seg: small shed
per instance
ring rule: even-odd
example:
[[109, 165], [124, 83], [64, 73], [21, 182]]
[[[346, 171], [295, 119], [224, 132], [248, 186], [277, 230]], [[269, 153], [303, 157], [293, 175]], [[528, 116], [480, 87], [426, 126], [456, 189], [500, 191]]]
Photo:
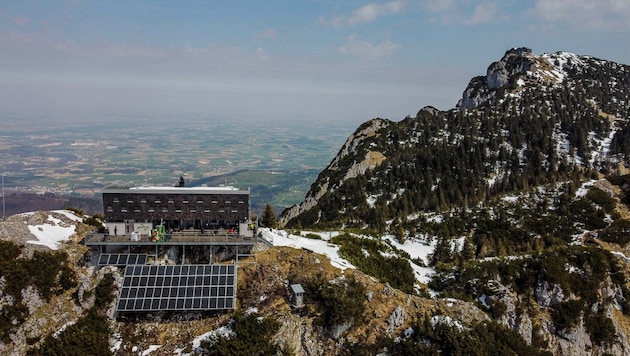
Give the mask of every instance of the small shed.
[[304, 304], [303, 297], [305, 292], [301, 284], [292, 284], [291, 286], [290, 284], [291, 296], [291, 300], [290, 298], [291, 303], [294, 308], [299, 308], [304, 306]]

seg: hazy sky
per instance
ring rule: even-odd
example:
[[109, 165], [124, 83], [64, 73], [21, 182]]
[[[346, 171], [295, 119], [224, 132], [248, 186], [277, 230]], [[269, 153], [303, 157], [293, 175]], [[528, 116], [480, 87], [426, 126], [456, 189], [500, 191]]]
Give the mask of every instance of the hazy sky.
[[508, 48], [525, 46], [537, 53], [568, 51], [630, 64], [630, 0], [507, 0], [334, 1], [323, 0], [299, 1], [165, 1], [149, 0], [57, 1], [3, 0], [0, 5], [0, 117], [70, 118], [92, 120], [114, 117], [154, 117], [266, 120], [271, 119], [358, 123], [377, 117], [399, 120], [428, 104], [444, 110], [454, 107], [472, 76], [484, 74], [489, 64], [499, 59]]

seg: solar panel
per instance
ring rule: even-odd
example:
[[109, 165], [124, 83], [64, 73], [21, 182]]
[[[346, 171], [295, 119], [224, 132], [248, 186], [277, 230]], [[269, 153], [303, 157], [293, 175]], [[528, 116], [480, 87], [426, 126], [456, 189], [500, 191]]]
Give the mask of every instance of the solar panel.
[[148, 255], [144, 254], [116, 254], [104, 253], [99, 256], [98, 265], [103, 266], [112, 265], [117, 266], [138, 265], [142, 265], [146, 264]]
[[[156, 266], [127, 264], [124, 271], [122, 287], [119, 296], [117, 311], [124, 312], [164, 311], [168, 310], [177, 311], [234, 309], [236, 294], [236, 269], [234, 265], [196, 265]], [[127, 256], [127, 262], [132, 262]]]

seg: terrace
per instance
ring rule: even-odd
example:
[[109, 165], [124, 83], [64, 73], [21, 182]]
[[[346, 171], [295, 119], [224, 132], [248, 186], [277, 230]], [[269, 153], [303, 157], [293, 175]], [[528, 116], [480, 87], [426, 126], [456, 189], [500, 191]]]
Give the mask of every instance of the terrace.
[[254, 245], [257, 241], [252, 231], [247, 231], [245, 234], [224, 229], [210, 231], [203, 231], [197, 230], [167, 233], [163, 240], [153, 241], [150, 235], [128, 234], [121, 234], [115, 235], [94, 233], [86, 236], [85, 241], [85, 246], [152, 246], [159, 245], [180, 246], [195, 245], [199, 246], [240, 245]]

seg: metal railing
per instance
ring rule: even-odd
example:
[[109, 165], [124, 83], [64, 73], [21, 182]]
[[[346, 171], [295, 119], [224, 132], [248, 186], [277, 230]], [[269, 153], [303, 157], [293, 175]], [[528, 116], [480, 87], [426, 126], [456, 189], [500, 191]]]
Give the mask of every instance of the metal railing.
[[197, 231], [187, 231], [168, 233], [160, 240], [154, 241], [150, 235], [130, 234], [122, 234], [115, 235], [94, 233], [86, 236], [85, 241], [85, 245], [154, 245], [158, 244], [173, 245], [252, 245], [256, 243], [256, 239], [253, 232], [249, 231], [244, 235], [225, 230], [216, 232], [212, 231], [203, 232]]

